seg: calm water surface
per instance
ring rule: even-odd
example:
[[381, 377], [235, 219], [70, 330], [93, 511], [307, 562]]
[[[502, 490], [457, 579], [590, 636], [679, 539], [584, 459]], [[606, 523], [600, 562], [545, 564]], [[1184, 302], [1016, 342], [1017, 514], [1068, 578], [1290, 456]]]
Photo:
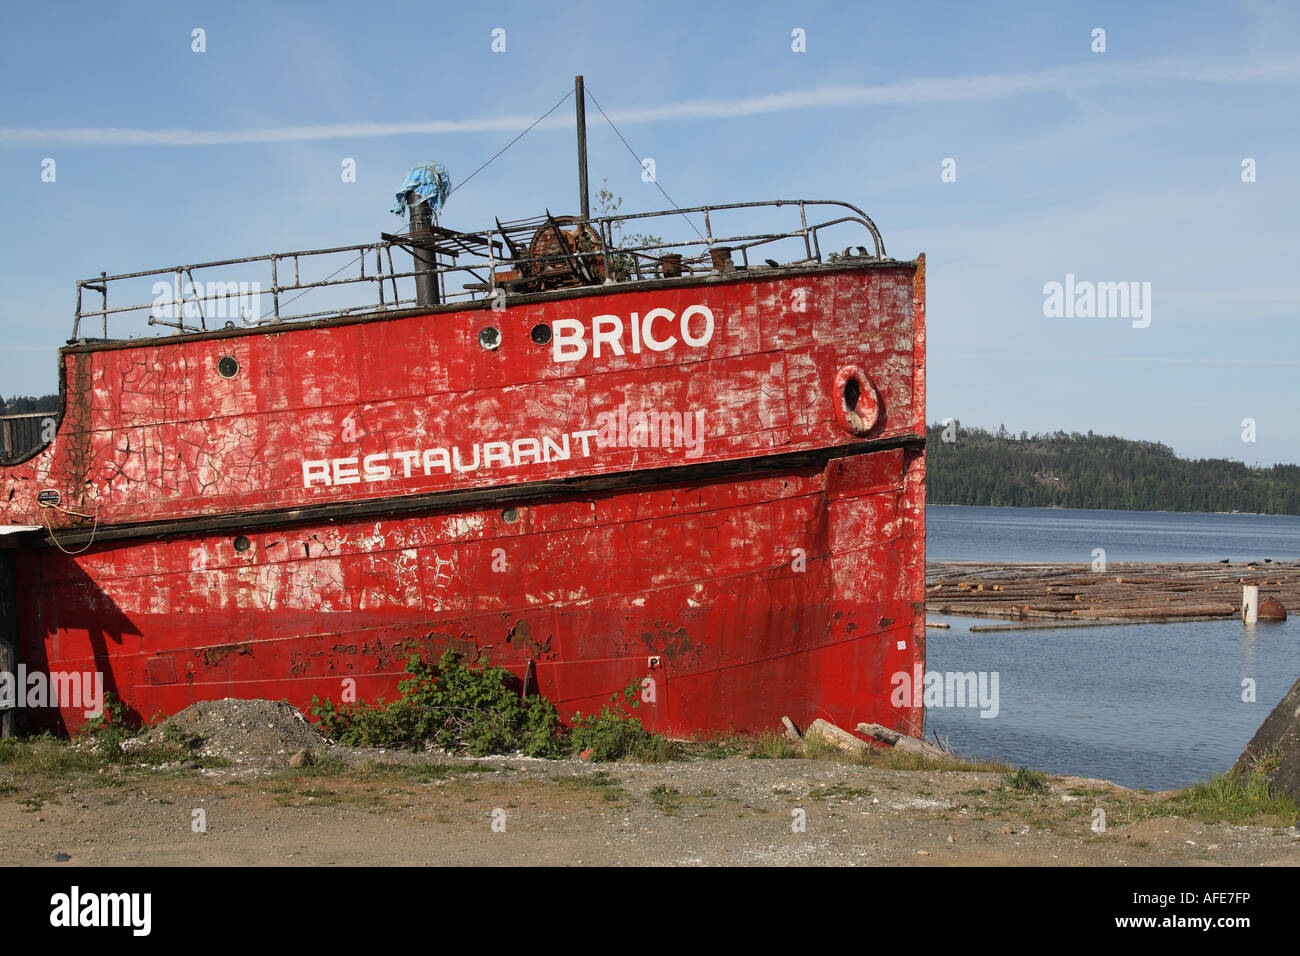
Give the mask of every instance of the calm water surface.
[[[1053, 772], [1107, 778], [1126, 786], [1160, 789], [1184, 786], [1228, 769], [1265, 717], [1300, 675], [1300, 608], [1291, 608], [1288, 622], [1247, 628], [1235, 620], [971, 634], [968, 626], [993, 620], [930, 616], [953, 625], [951, 630], [928, 632], [927, 671], [997, 672], [999, 713], [982, 719], [977, 708], [927, 707], [926, 728], [946, 737], [960, 751]], [[1108, 561], [1300, 560], [1300, 517], [930, 506], [927, 511], [929, 560], [1091, 561], [1093, 548], [1104, 547]], [[1243, 680], [1254, 679], [1257, 701], [1243, 702]]]
[[958, 560], [1092, 562], [1094, 548], [1105, 548], [1107, 561], [1210, 561], [1291, 560], [1300, 559], [1300, 516], [1208, 514], [1061, 509], [1034, 509], [948, 506], [927, 507], [927, 556], [929, 561]]

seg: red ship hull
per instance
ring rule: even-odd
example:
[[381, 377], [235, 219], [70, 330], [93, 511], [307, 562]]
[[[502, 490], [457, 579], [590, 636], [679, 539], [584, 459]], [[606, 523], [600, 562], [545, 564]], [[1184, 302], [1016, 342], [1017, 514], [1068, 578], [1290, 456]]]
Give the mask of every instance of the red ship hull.
[[[650, 677], [638, 715], [649, 727], [680, 737], [709, 731], [772, 729], [785, 714], [802, 726], [818, 716], [849, 728], [864, 720], [918, 735], [921, 709], [893, 702], [893, 675], [924, 667], [924, 263], [881, 262], [852, 268], [810, 267], [771, 275], [546, 296], [508, 309], [448, 309], [64, 349], [64, 415], [54, 442], [29, 462], [0, 470], [4, 523], [51, 526], [9, 555], [17, 653], [30, 672], [102, 671], [106, 686], [145, 720], [200, 700], [233, 697], [283, 698], [302, 708], [313, 698], [394, 698], [405, 658], [452, 648], [528, 677], [566, 715], [599, 707], [615, 692]], [[648, 444], [644, 412], [656, 412], [675, 440]], [[60, 707], [57, 721], [74, 731], [85, 717], [76, 706]]]

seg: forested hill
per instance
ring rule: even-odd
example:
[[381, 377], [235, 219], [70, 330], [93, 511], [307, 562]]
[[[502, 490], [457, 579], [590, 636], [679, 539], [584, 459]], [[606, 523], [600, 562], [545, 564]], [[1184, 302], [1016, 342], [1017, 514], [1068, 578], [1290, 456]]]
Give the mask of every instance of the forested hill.
[[1045, 435], [1013, 434], [962, 427], [959, 422], [948, 427], [933, 425], [927, 429], [927, 502], [943, 504], [1217, 512], [1300, 514], [1300, 465], [1276, 465], [1270, 468], [1252, 468], [1242, 463], [1221, 459], [1184, 460], [1163, 444], [1088, 434], [1058, 432]]
[[6, 401], [0, 394], [0, 414], [15, 414], [54, 411], [58, 408], [58, 394], [37, 397], [31, 396], [15, 396]]

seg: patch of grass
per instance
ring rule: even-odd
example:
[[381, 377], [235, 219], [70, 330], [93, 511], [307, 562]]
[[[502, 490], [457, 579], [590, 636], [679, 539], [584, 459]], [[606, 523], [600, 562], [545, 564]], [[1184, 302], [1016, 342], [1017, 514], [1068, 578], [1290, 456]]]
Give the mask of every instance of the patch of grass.
[[747, 749], [743, 741], [737, 738], [718, 738], [702, 741], [694, 742], [686, 754], [705, 760], [719, 760], [743, 754]]
[[230, 761], [220, 757], [206, 757], [192, 752], [192, 740], [180, 731], [173, 731], [171, 724], [164, 732], [164, 743], [145, 746], [124, 746], [137, 733], [123, 704], [110, 692], [105, 694], [103, 713], [98, 717], [88, 719], [77, 736], [71, 740], [60, 739], [49, 733], [0, 740], [0, 765], [20, 774], [63, 774], [78, 772], [94, 773], [112, 766], [130, 770], [155, 767], [184, 760], [192, 760], [200, 767], [228, 766]]
[[285, 785], [271, 788], [269, 792], [272, 794], [277, 805], [285, 807], [299, 807], [308, 805], [323, 806], [337, 806], [344, 802], [338, 791], [321, 788], [299, 788], [295, 786]]
[[681, 743], [659, 734], [651, 733], [650, 739], [634, 750], [628, 755], [633, 759], [642, 763], [660, 763], [683, 759], [683, 751]]
[[803, 757], [810, 759], [844, 759], [846, 755], [834, 747], [820, 735], [804, 736], [801, 746], [801, 753]]
[[615, 803], [627, 799], [628, 794], [621, 786], [621, 780], [612, 776], [606, 771], [601, 770], [591, 774], [572, 776], [554, 776], [550, 779], [563, 789], [584, 792], [589, 796], [598, 797], [604, 802]]
[[346, 772], [348, 768], [344, 761], [338, 756], [329, 755], [313, 757], [314, 759], [300, 767], [290, 768], [285, 772], [295, 777], [306, 778], [335, 776]]
[[672, 815], [681, 808], [682, 800], [680, 791], [667, 785], [660, 785], [650, 790], [649, 794], [651, 801], [660, 812], [666, 815]]
[[802, 756], [800, 748], [789, 740], [783, 732], [766, 731], [758, 733], [721, 732], [714, 735], [692, 740], [683, 746], [681, 755], [688, 759], [718, 760], [733, 757], [744, 757], [748, 759], [795, 759]]
[[750, 759], [794, 759], [800, 757], [800, 748], [791, 741], [785, 734], [772, 731], [766, 731], [752, 738], [751, 744], [746, 756]]
[[17, 801], [23, 808], [23, 812], [37, 812], [47, 803], [59, 804], [55, 790], [43, 788], [35, 788]]
[[1022, 766], [1013, 772], [1009, 770], [1002, 772], [1001, 785], [1003, 789], [1025, 794], [1040, 793], [1047, 791], [1046, 778], [1044, 773]]
[[1179, 791], [1161, 805], [1160, 810], [1208, 823], [1270, 823], [1282, 826], [1293, 826], [1300, 820], [1300, 805], [1286, 794], [1276, 791], [1266, 779], [1276, 765], [1261, 760], [1251, 772], [1244, 774], [1225, 773]]
[[[692, 794], [684, 794], [676, 788], [668, 785], [661, 785], [651, 789], [648, 793], [651, 802], [664, 816], [674, 816], [683, 810], [704, 811], [716, 809], [720, 798], [716, 792], [705, 787]], [[727, 797], [734, 803], [740, 802]]]
[[265, 789], [279, 807], [300, 807], [355, 805], [374, 812], [393, 806], [411, 806], [406, 800], [414, 796], [411, 792], [399, 787], [385, 787], [378, 781], [366, 783], [353, 778], [340, 778], [328, 787], [312, 785], [309, 779], [287, 774]]
[[65, 740], [60, 740], [47, 732], [36, 736], [0, 739], [0, 764], [17, 773], [61, 774], [78, 771], [93, 772], [104, 764], [103, 757], [93, 749], [78, 747]]
[[818, 802], [832, 799], [851, 800], [872, 795], [872, 790], [865, 788], [855, 788], [845, 784], [841, 783], [829, 786], [819, 787], [809, 792], [808, 797]]

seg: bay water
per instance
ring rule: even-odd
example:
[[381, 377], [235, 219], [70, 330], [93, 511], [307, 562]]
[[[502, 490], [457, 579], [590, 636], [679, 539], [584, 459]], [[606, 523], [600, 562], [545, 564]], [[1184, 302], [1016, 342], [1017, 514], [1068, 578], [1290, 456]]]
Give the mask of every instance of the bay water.
[[[970, 633], [969, 626], [993, 620], [929, 615], [928, 620], [951, 623], [951, 630], [928, 630], [926, 672], [997, 673], [997, 716], [991, 707], [926, 706], [926, 726], [963, 753], [1056, 773], [1106, 778], [1125, 786], [1158, 790], [1185, 786], [1228, 770], [1266, 716], [1300, 675], [1300, 608], [1289, 608], [1289, 621], [1248, 627], [1236, 620]], [[957, 560], [1091, 563], [1102, 548], [1108, 564], [1125, 561], [1289, 561], [1300, 561], [1300, 517], [1280, 516], [934, 506], [927, 507], [927, 560]]]

